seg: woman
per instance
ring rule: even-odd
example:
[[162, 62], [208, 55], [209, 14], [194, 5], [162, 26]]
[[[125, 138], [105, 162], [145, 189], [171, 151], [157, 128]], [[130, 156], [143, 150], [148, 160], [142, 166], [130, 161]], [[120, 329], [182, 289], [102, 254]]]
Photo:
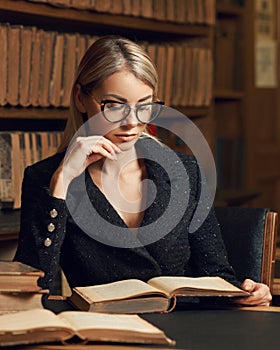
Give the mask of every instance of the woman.
[[[71, 96], [71, 111], [59, 152], [51, 157], [26, 168], [22, 188], [21, 228], [16, 260], [35, 266], [45, 271], [45, 276], [41, 283], [41, 287], [51, 289], [56, 273], [61, 265], [70, 286], [100, 284], [128, 278], [137, 278], [145, 280], [158, 275], [217, 275], [239, 285], [228, 262], [213, 209], [200, 227], [193, 233], [187, 231], [197, 206], [201, 184], [198, 167], [194, 157], [183, 155], [172, 156], [173, 152], [145, 134], [146, 125], [158, 116], [162, 106], [157, 100], [157, 74], [153, 64], [142, 48], [133, 42], [124, 38], [109, 36], [98, 39], [86, 52], [78, 68]], [[245, 280], [240, 287], [253, 293], [250, 297], [239, 299], [239, 303], [246, 305], [268, 305], [272, 298], [267, 286], [250, 280]], [[156, 230], [167, 210], [169, 214], [164, 227], [176, 216], [175, 223], [162, 235]], [[190, 183], [189, 188], [181, 186], [179, 169], [182, 164]], [[186, 196], [178, 196], [177, 206], [169, 208], [173, 187]], [[187, 207], [178, 220], [177, 213], [185, 204], [184, 197], [188, 197]], [[154, 152], [161, 160], [162, 167], [155, 161]], [[75, 134], [80, 127], [83, 132]]]

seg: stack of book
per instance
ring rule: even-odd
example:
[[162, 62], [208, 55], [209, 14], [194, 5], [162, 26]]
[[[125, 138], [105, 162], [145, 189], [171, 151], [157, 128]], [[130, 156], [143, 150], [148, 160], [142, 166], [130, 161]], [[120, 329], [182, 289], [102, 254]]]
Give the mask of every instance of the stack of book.
[[38, 284], [38, 279], [44, 276], [44, 272], [32, 267], [19, 262], [7, 261], [0, 261], [0, 313], [27, 310], [37, 308], [43, 308], [42, 303], [42, 299], [43, 295], [47, 294], [49, 290], [43, 290]]

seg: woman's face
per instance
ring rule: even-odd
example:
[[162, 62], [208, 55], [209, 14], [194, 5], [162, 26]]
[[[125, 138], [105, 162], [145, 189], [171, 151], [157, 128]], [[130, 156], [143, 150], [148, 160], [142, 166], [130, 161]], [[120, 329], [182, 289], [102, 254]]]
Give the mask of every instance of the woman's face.
[[[152, 102], [153, 98], [153, 89], [138, 79], [131, 73], [127, 71], [123, 71], [112, 74], [104, 81], [101, 87], [94, 89], [91, 93], [92, 96], [83, 96], [83, 105], [87, 114], [90, 119], [91, 128], [95, 134], [101, 134], [120, 147], [121, 144], [134, 145], [142, 133], [145, 127], [145, 124], [143, 124], [136, 118], [134, 106], [147, 102]], [[108, 100], [118, 102], [123, 102], [131, 105], [131, 110], [126, 119], [116, 123], [111, 123], [105, 119], [101, 112], [100, 102], [105, 100]]]

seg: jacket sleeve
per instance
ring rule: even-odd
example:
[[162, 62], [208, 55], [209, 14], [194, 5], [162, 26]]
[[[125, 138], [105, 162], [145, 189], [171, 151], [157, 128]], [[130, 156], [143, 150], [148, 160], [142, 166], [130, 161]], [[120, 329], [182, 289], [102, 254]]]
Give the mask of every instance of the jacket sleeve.
[[38, 167], [31, 166], [26, 168], [22, 185], [21, 219], [18, 246], [14, 260], [39, 268], [45, 272], [45, 276], [39, 280], [39, 284], [42, 288], [52, 290], [54, 280], [59, 270], [60, 250], [65, 236], [67, 217], [68, 215], [65, 201], [51, 196], [48, 186], [51, 174], [46, 171], [38, 171]]

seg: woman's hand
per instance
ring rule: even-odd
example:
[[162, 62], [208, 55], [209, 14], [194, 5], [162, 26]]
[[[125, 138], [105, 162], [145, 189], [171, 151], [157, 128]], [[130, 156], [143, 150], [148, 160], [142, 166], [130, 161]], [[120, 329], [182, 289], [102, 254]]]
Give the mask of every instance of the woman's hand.
[[50, 186], [50, 190], [53, 196], [58, 198], [65, 199], [68, 186], [73, 179], [77, 177], [91, 164], [103, 158], [107, 158], [112, 160], [116, 159], [116, 155], [122, 151], [118, 147], [105, 137], [101, 136], [90, 136], [88, 137], [77, 137], [68, 150], [65, 157], [51, 179]]
[[258, 283], [250, 279], [247, 279], [242, 283], [241, 288], [245, 291], [249, 292], [253, 295], [248, 296], [250, 297], [235, 298], [231, 301], [240, 305], [247, 306], [269, 306], [272, 299], [272, 294], [271, 296], [270, 290], [268, 286], [262, 283]]

